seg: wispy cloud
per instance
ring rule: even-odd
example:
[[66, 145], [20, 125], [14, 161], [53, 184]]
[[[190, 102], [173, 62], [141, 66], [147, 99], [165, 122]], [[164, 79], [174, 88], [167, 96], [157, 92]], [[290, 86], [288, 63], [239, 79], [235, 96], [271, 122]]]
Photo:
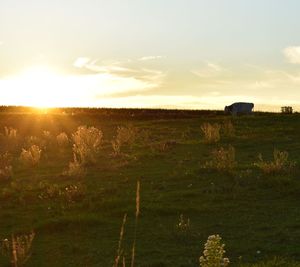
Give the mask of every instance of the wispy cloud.
[[285, 56], [288, 61], [289, 62], [295, 64], [300, 64], [300, 46], [289, 46], [284, 49], [283, 52]]
[[191, 70], [192, 73], [197, 76], [203, 78], [209, 78], [218, 76], [223, 75], [229, 75], [230, 73], [230, 71], [219, 64], [211, 62], [206, 62], [204, 67], [199, 68], [197, 69]]
[[162, 56], [145, 56], [138, 59], [141, 61], [146, 61], [160, 59], [164, 57]]
[[99, 97], [105, 95], [125, 94], [132, 92], [142, 92], [150, 90], [156, 88], [160, 86], [165, 75], [163, 71], [150, 69], [141, 67], [131, 67], [126, 65], [130, 64], [134, 65], [134, 62], [126, 60], [125, 62], [120, 61], [116, 61], [102, 62], [98, 60], [92, 60], [87, 57], [78, 57], [73, 64], [76, 68], [86, 69], [94, 73], [88, 75], [84, 75], [90, 80], [94, 80], [98, 84], [98, 88], [96, 96]]

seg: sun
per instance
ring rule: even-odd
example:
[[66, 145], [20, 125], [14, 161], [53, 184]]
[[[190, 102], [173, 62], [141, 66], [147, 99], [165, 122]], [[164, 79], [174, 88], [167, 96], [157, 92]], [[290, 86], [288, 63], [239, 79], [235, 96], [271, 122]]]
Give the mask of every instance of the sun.
[[45, 108], [58, 106], [60, 104], [61, 100], [59, 96], [61, 95], [63, 88], [63, 76], [46, 66], [35, 66], [27, 69], [20, 73], [16, 78], [16, 86], [22, 89], [21, 100], [25, 105], [32, 106], [40, 108]]

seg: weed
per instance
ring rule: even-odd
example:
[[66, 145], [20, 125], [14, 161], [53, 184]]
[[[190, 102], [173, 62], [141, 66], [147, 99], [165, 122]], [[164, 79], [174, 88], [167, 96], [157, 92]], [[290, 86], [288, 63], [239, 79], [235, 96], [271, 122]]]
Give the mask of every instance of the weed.
[[179, 218], [179, 220], [177, 224], [176, 225], [176, 229], [178, 232], [182, 232], [185, 233], [189, 231], [190, 229], [190, 220], [189, 218], [185, 219], [184, 215], [182, 213]]
[[137, 181], [136, 198], [136, 206], [135, 221], [134, 234], [132, 250], [131, 267], [134, 267], [135, 261], [135, 254], [136, 246], [137, 232], [138, 220], [140, 212], [140, 181]]
[[203, 267], [225, 267], [229, 265], [229, 260], [228, 258], [224, 258], [225, 250], [224, 251], [225, 244], [222, 244], [221, 240], [223, 239], [218, 235], [212, 235], [208, 237], [208, 238], [204, 248], [203, 254], [204, 255], [199, 258], [200, 266]]
[[96, 159], [96, 155], [99, 149], [102, 142], [102, 138], [103, 136], [102, 131], [94, 127], [79, 126], [77, 130], [72, 136], [72, 138], [74, 142], [73, 148], [73, 152], [78, 156], [80, 163], [84, 164], [91, 163], [95, 163]]
[[121, 147], [126, 144], [130, 146], [130, 148], [133, 144], [136, 138], [136, 130], [132, 125], [128, 126], [127, 127], [123, 126], [117, 128], [117, 135], [115, 139], [115, 140], [112, 141], [112, 147], [115, 155], [119, 155], [121, 151]]
[[17, 137], [17, 130], [11, 127], [6, 127], [5, 125], [4, 130], [5, 136], [10, 139], [16, 139]]
[[204, 142], [208, 144], [210, 144], [218, 142], [220, 139], [220, 128], [221, 128], [220, 124], [216, 123], [212, 124], [208, 123], [204, 123], [203, 125], [202, 123], [201, 129], [203, 133], [204, 137]]
[[235, 150], [233, 146], [229, 145], [227, 149], [221, 147], [218, 149], [212, 151], [212, 160], [208, 162], [206, 162], [205, 167], [215, 169], [222, 172], [230, 172], [235, 168], [237, 164], [235, 160]]
[[28, 150], [24, 149], [23, 148], [20, 157], [21, 162], [22, 162], [26, 165], [31, 166], [35, 166], [39, 163], [41, 156], [41, 152], [42, 152], [38, 145], [32, 145]]
[[258, 157], [260, 161], [254, 164], [256, 166], [264, 172], [262, 173], [268, 174], [285, 173], [290, 171], [295, 165], [295, 163], [288, 160], [288, 152], [284, 151], [280, 151], [276, 149], [274, 149], [273, 154], [273, 161], [264, 161], [262, 156], [260, 153]]
[[73, 162], [70, 162], [68, 168], [63, 174], [69, 176], [79, 178], [81, 178], [85, 176], [85, 170], [83, 166], [78, 160], [76, 155], [74, 152], [73, 157], [74, 157]]
[[116, 255], [113, 267], [118, 267], [121, 259], [123, 256], [123, 265], [125, 264], [124, 259], [124, 251], [122, 247], [122, 244], [124, 236], [125, 230], [125, 226], [127, 218], [127, 214], [125, 213], [124, 215], [122, 224], [121, 228], [120, 233], [118, 244], [117, 255]]
[[32, 232], [28, 234], [24, 234], [16, 236], [17, 235], [12, 234], [10, 239], [6, 239], [2, 240], [2, 250], [2, 254], [6, 255], [10, 257], [11, 265], [13, 267], [23, 266], [28, 260], [31, 256], [31, 249], [33, 240], [35, 236], [35, 234], [33, 230]]
[[69, 140], [68, 135], [64, 132], [61, 133], [56, 136], [57, 143], [59, 147], [65, 147], [69, 144]]
[[12, 174], [12, 168], [11, 164], [12, 160], [12, 156], [8, 153], [7, 152], [5, 153], [0, 155], [0, 181], [7, 180], [9, 180], [11, 178]]

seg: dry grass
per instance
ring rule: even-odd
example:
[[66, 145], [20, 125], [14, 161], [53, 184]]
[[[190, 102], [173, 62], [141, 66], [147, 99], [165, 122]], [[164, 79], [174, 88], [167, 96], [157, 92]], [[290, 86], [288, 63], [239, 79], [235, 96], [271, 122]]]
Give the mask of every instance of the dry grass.
[[42, 150], [36, 145], [32, 145], [28, 150], [24, 149], [23, 148], [20, 157], [21, 162], [26, 165], [32, 167], [38, 165], [39, 162], [41, 157]]
[[34, 239], [35, 235], [35, 234], [32, 230], [32, 232], [28, 234], [24, 234], [16, 236], [17, 235], [12, 234], [10, 239], [4, 239], [2, 242], [2, 253], [10, 257], [11, 266], [14, 267], [23, 266], [28, 260], [31, 256], [31, 251], [32, 243]]
[[212, 124], [208, 123], [205, 123], [201, 125], [201, 129], [203, 133], [204, 137], [204, 142], [208, 144], [210, 144], [218, 142], [220, 139], [220, 131], [221, 127], [220, 124], [216, 123]]
[[224, 136], [229, 137], [234, 137], [235, 135], [235, 130], [233, 125], [231, 121], [232, 120], [228, 120], [224, 121], [222, 125], [222, 129]]
[[235, 168], [237, 164], [235, 160], [235, 150], [233, 146], [229, 145], [227, 149], [222, 147], [219, 148], [212, 151], [212, 160], [206, 163], [205, 166], [206, 167], [215, 169], [221, 172], [232, 172], [234, 168]]
[[136, 206], [135, 221], [134, 236], [132, 250], [131, 267], [134, 267], [135, 262], [136, 244], [137, 236], [137, 232], [138, 220], [140, 212], [140, 181], [137, 181], [136, 198]]
[[4, 129], [4, 133], [7, 138], [12, 139], [16, 139], [17, 137], [17, 130], [11, 127], [6, 127], [5, 125]]
[[253, 164], [263, 171], [263, 173], [268, 174], [272, 174], [285, 173], [291, 171], [295, 165], [295, 163], [291, 161], [287, 160], [289, 155], [287, 151], [280, 151], [276, 149], [274, 149], [273, 154], [273, 161], [264, 161], [262, 156], [260, 153], [258, 157], [259, 159], [258, 163]]
[[12, 176], [12, 164], [11, 166], [12, 160], [12, 156], [8, 153], [7, 152], [5, 153], [0, 155], [0, 181], [7, 180], [9, 180]]
[[125, 266], [125, 263], [124, 250], [122, 246], [122, 244], [124, 236], [125, 230], [125, 226], [127, 219], [127, 214], [125, 213], [124, 215], [122, 224], [120, 232], [119, 240], [118, 244], [117, 255], [116, 255], [113, 267], [118, 267], [121, 260], [123, 257], [123, 266]]
[[125, 127], [126, 126], [122, 126], [117, 128], [117, 133], [116, 137], [112, 142], [112, 147], [115, 155], [119, 155], [121, 152], [121, 147], [125, 145], [126, 144], [130, 146], [131, 147], [135, 141], [136, 137], [136, 130], [133, 126], [129, 126]]
[[80, 126], [74, 134], [72, 134], [72, 138], [74, 142], [73, 148], [73, 152], [78, 156], [78, 160], [81, 164], [94, 163], [96, 162], [96, 155], [102, 143], [102, 138], [103, 136], [102, 131], [94, 127]]
[[78, 160], [75, 153], [74, 155], [73, 153], [73, 162], [69, 162], [68, 170], [64, 171], [63, 174], [72, 177], [81, 178], [85, 176], [86, 172], [83, 166]]
[[64, 132], [62, 132], [56, 136], [56, 140], [58, 145], [60, 148], [68, 146], [69, 142], [69, 140], [68, 135]]

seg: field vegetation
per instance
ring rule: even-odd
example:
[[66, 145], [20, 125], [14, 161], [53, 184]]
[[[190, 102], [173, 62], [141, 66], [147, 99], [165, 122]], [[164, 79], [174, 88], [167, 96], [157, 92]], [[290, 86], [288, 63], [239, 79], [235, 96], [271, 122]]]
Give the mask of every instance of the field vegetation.
[[300, 137], [300, 114], [255, 113], [251, 116], [226, 116], [219, 112], [207, 111], [83, 109], [57, 109], [40, 113], [28, 108], [0, 107], [0, 266], [60, 267], [71, 266], [142, 266], [146, 267], [242, 266], [247, 267], [300, 266]]

